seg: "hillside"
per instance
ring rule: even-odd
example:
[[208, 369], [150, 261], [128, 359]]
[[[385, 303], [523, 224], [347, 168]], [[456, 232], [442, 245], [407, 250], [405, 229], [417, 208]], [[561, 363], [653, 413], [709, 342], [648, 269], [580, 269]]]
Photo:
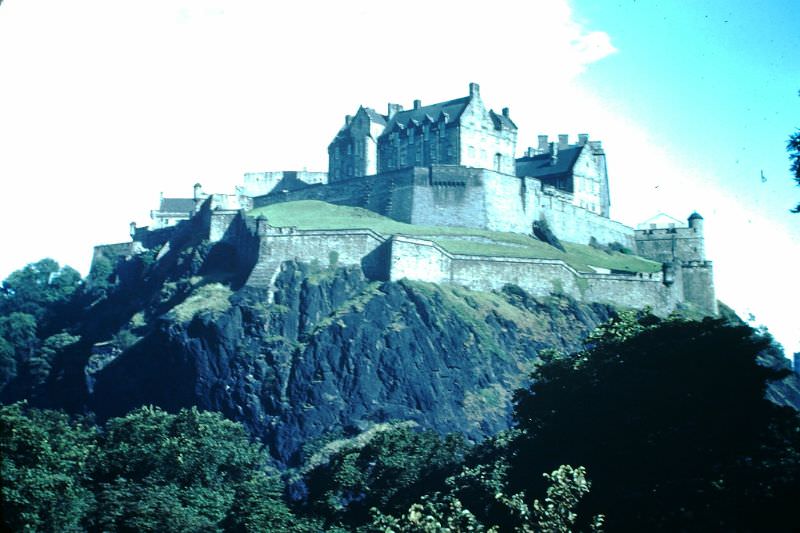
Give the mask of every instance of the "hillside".
[[74, 319], [77, 341], [53, 356], [48, 377], [31, 389], [20, 376], [3, 391], [5, 402], [27, 396], [35, 405], [95, 413], [100, 420], [121, 415], [140, 405], [153, 404], [171, 411], [191, 406], [218, 411], [242, 424], [268, 445], [278, 465], [298, 464], [302, 447], [317, 438], [354, 435], [376, 423], [405, 419], [439, 432], [461, 432], [476, 441], [510, 426], [512, 392], [525, 383], [538, 350], [553, 347], [567, 352], [579, 348], [584, 337], [614, 312], [609, 306], [580, 304], [558, 294], [539, 301], [512, 287], [497, 293], [483, 293], [419, 282], [371, 282], [356, 268], [328, 268], [285, 262], [270, 301], [267, 290], [240, 286], [235, 265], [230, 265], [222, 252], [204, 242], [173, 240], [171, 249], [157, 259], [147, 253], [119, 263], [109, 278], [115, 282], [102, 288], [95, 279], [93, 290]]

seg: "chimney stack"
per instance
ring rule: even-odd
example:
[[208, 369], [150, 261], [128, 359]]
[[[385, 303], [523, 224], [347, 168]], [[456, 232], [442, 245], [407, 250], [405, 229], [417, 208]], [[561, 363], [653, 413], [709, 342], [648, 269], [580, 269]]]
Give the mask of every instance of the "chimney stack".
[[548, 135], [538, 135], [538, 149], [539, 153], [545, 153], [549, 152], [549, 148]]
[[509, 109], [508, 107], [504, 107], [503, 109], [502, 107], [502, 113], [503, 117], [508, 118], [509, 118]]
[[351, 122], [353, 117], [350, 115], [346, 115], [345, 118], [345, 123], [348, 127], [349, 126]]
[[403, 109], [402, 105], [398, 104], [390, 103], [388, 105], [388, 113], [387, 111], [388, 119], [391, 120], [394, 116], [395, 114], [403, 110]]
[[587, 144], [589, 138], [588, 134], [582, 133], [584, 134], [578, 134], [578, 143], [581, 147]]
[[413, 101], [413, 109], [416, 110], [421, 108], [421, 100], [417, 99]]
[[536, 155], [537, 154], [537, 150], [532, 147], [528, 147], [526, 151], [526, 157], [532, 157]]
[[558, 147], [559, 149], [563, 149], [567, 148], [569, 143], [568, 140], [568, 135], [566, 134], [559, 134], [558, 137]]
[[473, 82], [469, 84], [469, 96], [472, 97], [480, 97], [480, 87], [478, 83]]

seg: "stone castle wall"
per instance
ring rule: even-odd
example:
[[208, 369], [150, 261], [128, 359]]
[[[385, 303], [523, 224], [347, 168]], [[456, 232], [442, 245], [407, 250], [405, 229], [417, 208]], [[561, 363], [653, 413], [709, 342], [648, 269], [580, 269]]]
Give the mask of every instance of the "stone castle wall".
[[530, 234], [533, 222], [545, 218], [558, 238], [587, 245], [593, 236], [600, 243], [618, 242], [631, 249], [635, 248], [634, 229], [574, 205], [569, 195], [548, 187], [543, 187], [540, 181], [533, 178], [522, 178], [489, 170], [452, 165], [432, 165], [428, 167], [410, 167], [377, 175], [340, 181], [323, 186], [315, 186], [254, 198], [254, 206], [258, 207], [288, 201], [313, 199], [335, 204], [365, 208], [399, 221], [428, 226], [455, 226], [472, 227]]
[[[387, 238], [368, 229], [308, 230], [271, 227], [265, 218], [251, 219], [241, 211], [213, 209], [209, 198], [193, 218], [175, 227], [171, 238], [177, 246], [190, 234], [208, 239], [219, 247], [252, 286], [271, 287], [284, 261], [315, 262], [323, 266], [359, 266], [367, 277], [377, 280], [413, 279], [439, 283], [454, 283], [476, 290], [497, 290], [508, 284], [515, 284], [537, 297], [560, 292], [581, 301], [599, 302], [630, 308], [651, 307], [656, 314], [666, 315], [687, 301], [708, 314], [717, 313], [711, 262], [702, 260], [664, 261], [671, 274], [668, 280], [664, 274], [591, 274], [578, 272], [563, 261], [553, 260], [453, 254], [428, 239], [398, 235]], [[514, 204], [514, 191], [499, 173], [477, 169], [459, 173], [443, 166], [435, 172], [417, 168], [389, 173], [373, 181], [374, 187], [363, 187], [364, 180], [347, 180], [324, 187], [310, 187], [295, 192], [302, 198], [313, 198], [377, 209], [419, 225], [459, 225], [475, 227], [486, 221], [475, 220], [487, 212], [501, 214], [505, 204], [531, 216], [552, 216], [553, 209], [538, 202], [550, 199], [545, 191], [525, 190], [525, 184], [535, 187], [535, 182], [517, 180], [518, 196], [527, 201]], [[680, 230], [646, 230], [635, 234], [643, 247], [653, 245], [653, 254], [677, 248], [688, 254], [702, 252], [702, 228]], [[127, 255], [146, 248], [138, 240], [126, 246], [116, 245], [96, 248], [95, 256]], [[607, 226], [591, 226], [593, 230], [608, 227], [608, 236], [624, 235], [614, 222], [605, 219]], [[561, 202], [554, 194], [552, 199], [566, 217], [577, 207]], [[494, 190], [492, 195], [478, 194], [488, 189]], [[518, 216], [513, 211], [507, 217], [512, 220]], [[557, 227], [559, 219], [548, 219]], [[593, 213], [585, 212], [585, 217], [596, 217]]]
[[391, 263], [390, 280], [409, 278], [438, 283], [455, 283], [476, 290], [498, 290], [507, 284], [517, 285], [534, 296], [543, 297], [553, 293], [566, 294], [580, 301], [601, 302], [623, 307], [640, 309], [650, 306], [655, 314], [666, 315], [673, 311], [683, 300], [682, 288], [679, 284], [665, 285], [661, 273], [628, 275], [579, 273], [562, 261], [556, 260], [516, 258], [451, 254], [434, 243], [423, 239], [394, 236], [391, 241]]

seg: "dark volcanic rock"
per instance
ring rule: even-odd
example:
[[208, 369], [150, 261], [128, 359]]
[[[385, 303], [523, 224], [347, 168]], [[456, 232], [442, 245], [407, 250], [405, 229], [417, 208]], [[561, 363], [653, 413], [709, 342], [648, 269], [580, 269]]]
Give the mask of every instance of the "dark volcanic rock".
[[120, 415], [141, 404], [155, 404], [171, 410], [192, 405], [218, 411], [241, 422], [268, 445], [279, 464], [296, 464], [303, 444], [328, 432], [355, 433], [381, 421], [410, 420], [441, 432], [459, 431], [476, 440], [509, 427], [512, 391], [525, 383], [538, 349], [550, 346], [566, 351], [577, 349], [583, 336], [610, 316], [610, 307], [580, 304], [557, 296], [540, 302], [513, 288], [497, 295], [417, 282], [369, 282], [358, 269], [325, 270], [287, 262], [271, 299], [266, 291], [244, 288], [232, 296], [228, 310], [202, 310], [183, 323], [167, 314], [145, 338], [93, 373], [86, 406], [103, 418]]

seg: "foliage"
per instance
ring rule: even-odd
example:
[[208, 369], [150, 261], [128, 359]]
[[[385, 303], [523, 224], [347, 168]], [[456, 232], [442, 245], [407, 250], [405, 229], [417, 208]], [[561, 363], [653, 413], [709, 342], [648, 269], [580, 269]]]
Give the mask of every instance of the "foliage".
[[96, 448], [94, 431], [83, 424], [70, 421], [66, 415], [52, 411], [41, 411], [27, 408], [23, 403], [0, 407], [0, 476], [2, 480], [2, 508], [3, 522], [10, 531], [79, 531], [84, 529], [86, 516], [94, 503], [94, 497], [87, 485], [87, 465]]
[[532, 389], [518, 392], [516, 414], [523, 435], [515, 442], [511, 471], [512, 485], [535, 494], [542, 486], [529, 478], [527, 472], [548, 471], [562, 464], [582, 464], [591, 474], [595, 488], [582, 506], [590, 514], [605, 513], [611, 530], [722, 530], [731, 529], [774, 530], [790, 520], [800, 478], [800, 428], [796, 411], [776, 406], [764, 398], [767, 381], [782, 374], [757, 364], [757, 357], [769, 343], [747, 326], [733, 326], [712, 318], [701, 322], [667, 321], [624, 314], [591, 337], [587, 350], [570, 357], [551, 357], [535, 370]]
[[5, 315], [15, 312], [27, 313], [35, 317], [36, 321], [48, 323], [70, 300], [72, 296], [81, 284], [80, 273], [68, 266], [60, 267], [56, 261], [48, 258], [28, 265], [22, 269], [12, 273], [3, 282], [0, 291], [0, 314]]
[[[520, 533], [568, 533], [573, 531], [576, 518], [575, 508], [585, 494], [589, 492], [590, 484], [585, 475], [585, 468], [563, 465], [550, 474], [544, 474], [544, 478], [549, 482], [544, 503], [534, 499], [532, 506], [526, 505], [523, 493], [519, 493], [509, 497], [503, 493], [504, 483], [499, 483], [493, 498], [505, 506], [507, 512], [514, 515], [516, 526], [485, 526], [453, 493], [435, 493], [431, 496], [424, 496], [419, 502], [412, 505], [405, 514], [398, 517], [383, 514], [377, 509], [372, 509], [373, 517], [372, 522], [362, 530], [368, 533], [390, 531], [414, 533], [455, 532], [497, 533], [501, 531], [514, 531]], [[601, 531], [603, 516], [596, 516], [591, 523], [591, 531]]]
[[541, 219], [533, 222], [532, 227], [532, 232], [536, 238], [564, 252], [566, 250], [550, 228], [546, 219], [542, 218]]
[[173, 415], [152, 407], [139, 408], [124, 417], [109, 420], [102, 432], [59, 413], [28, 408], [22, 404], [0, 407], [4, 526], [14, 530], [76, 531], [82, 530], [115, 531], [216, 531], [222, 529], [234, 531], [312, 531], [313, 523], [294, 516], [282, 500], [283, 485], [279, 477], [267, 471], [260, 447], [252, 443], [241, 425], [222, 419], [220, 415], [188, 409]]
[[[791, 135], [790, 136], [787, 142], [787, 149], [791, 163], [790, 169], [796, 182], [800, 187], [800, 130], [799, 130]], [[791, 210], [795, 213], [800, 213], [800, 202], [796, 207]]]
[[432, 486], [441, 485], [446, 477], [459, 465], [465, 449], [462, 437], [453, 435], [443, 438], [432, 432], [420, 432], [404, 426], [399, 426], [389, 430], [376, 433], [363, 446], [346, 449], [332, 455], [327, 463], [318, 466], [308, 474], [307, 480], [312, 500], [317, 502], [317, 510], [326, 516], [355, 525], [366, 522], [369, 517], [369, 508], [376, 507], [390, 513], [398, 513], [406, 509]]

